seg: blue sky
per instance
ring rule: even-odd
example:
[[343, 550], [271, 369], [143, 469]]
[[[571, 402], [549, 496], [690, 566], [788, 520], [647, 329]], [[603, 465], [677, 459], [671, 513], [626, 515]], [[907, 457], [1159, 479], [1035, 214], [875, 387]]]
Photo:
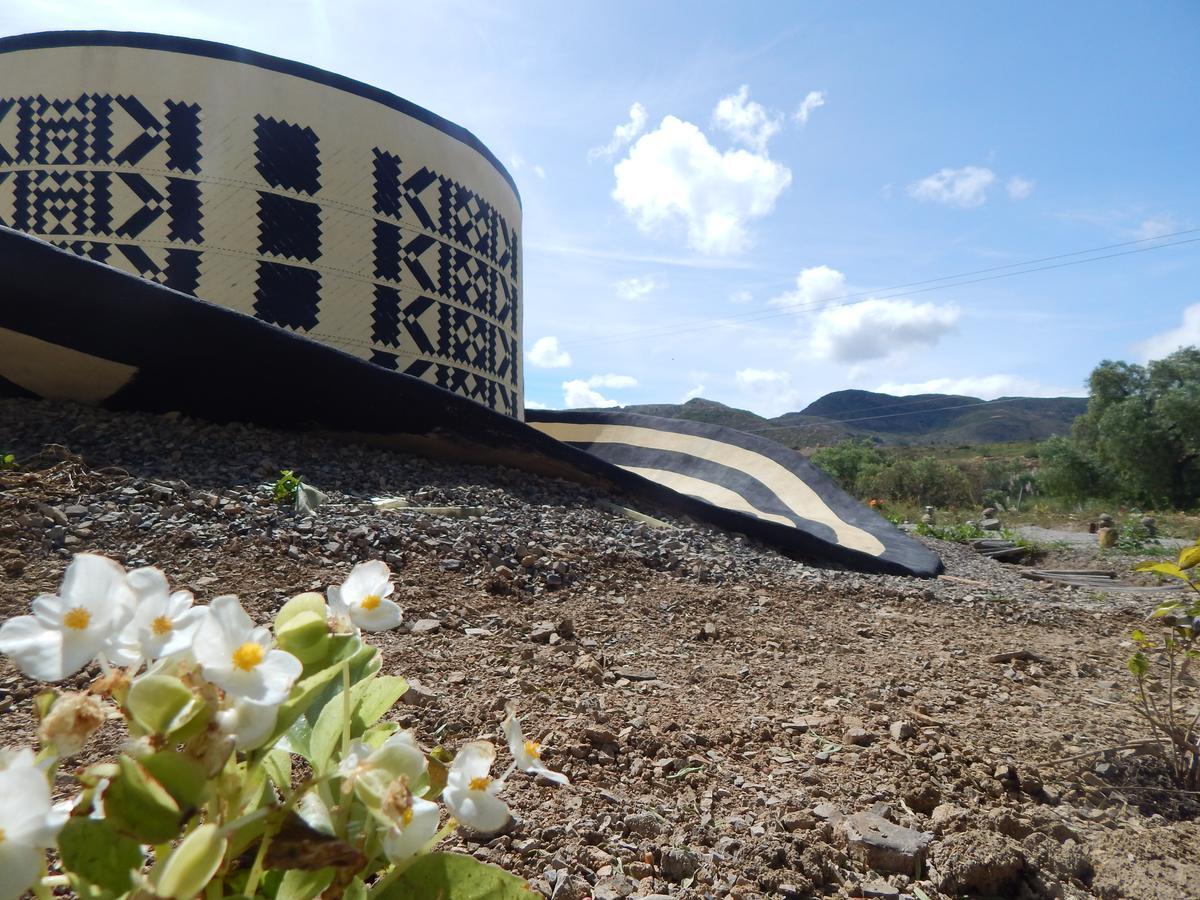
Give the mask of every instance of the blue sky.
[[471, 129], [510, 166], [524, 201], [526, 399], [547, 406], [674, 402], [695, 394], [771, 415], [799, 408], [827, 391], [850, 387], [908, 393], [927, 389], [983, 396], [1080, 393], [1089, 370], [1102, 358], [1146, 360], [1200, 340], [1200, 242], [976, 283], [937, 282], [938, 289], [906, 296], [891, 287], [1136, 240], [1109, 253], [1198, 238], [1200, 226], [1200, 4], [1184, 2], [828, 3], [503, 3], [299, 2], [8, 0], [0, 8], [0, 33], [83, 27], [154, 31], [225, 41], [331, 69], [393, 91]]

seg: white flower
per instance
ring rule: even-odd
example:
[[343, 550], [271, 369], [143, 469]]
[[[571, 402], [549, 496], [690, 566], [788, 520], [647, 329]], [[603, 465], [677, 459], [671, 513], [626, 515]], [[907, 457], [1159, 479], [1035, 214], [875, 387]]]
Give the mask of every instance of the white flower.
[[166, 576], [157, 568], [145, 567], [128, 572], [127, 581], [137, 600], [132, 617], [121, 633], [119, 640], [119, 650], [114, 656], [114, 661], [121, 665], [133, 665], [141, 661], [173, 656], [190, 650], [195, 634], [207, 612], [204, 607], [193, 607], [193, 595], [187, 591], [170, 592]]
[[447, 807], [460, 823], [473, 830], [488, 833], [500, 830], [509, 819], [509, 811], [505, 803], [496, 795], [503, 786], [502, 782], [491, 777], [490, 770], [496, 755], [494, 747], [489, 742], [477, 741], [466, 744], [459, 752], [451, 765], [443, 795]]
[[40, 876], [45, 857], [44, 850], [55, 845], [57, 834], [70, 815], [67, 811], [53, 809], [51, 793], [45, 773], [36, 765], [33, 752], [27, 748], [19, 751], [0, 750], [0, 835], [0, 900], [17, 900]]
[[394, 591], [389, 569], [383, 561], [373, 560], [357, 564], [341, 586], [329, 586], [328, 597], [332, 618], [341, 628], [345, 628], [347, 620], [355, 627], [370, 632], [378, 632], [397, 627], [401, 623], [402, 611], [398, 604], [388, 598]]
[[436, 804], [413, 796], [407, 790], [402, 789], [394, 793], [401, 795], [387, 805], [396, 813], [395, 822], [384, 835], [383, 850], [391, 862], [398, 863], [419, 853], [433, 838], [437, 831], [441, 812]]
[[259, 747], [268, 739], [274, 730], [278, 714], [278, 705], [273, 703], [261, 703], [250, 700], [240, 699], [216, 714], [216, 724], [221, 731], [233, 737], [236, 749], [245, 751]]
[[197, 630], [193, 644], [193, 653], [204, 677], [234, 697], [265, 705], [279, 705], [286, 699], [302, 670], [301, 662], [290, 653], [272, 648], [272, 639], [266, 626], [256, 627], [242, 608], [236, 596], [226, 595], [215, 598], [209, 606], [209, 612]]
[[541, 760], [541, 746], [537, 743], [525, 739], [520, 723], [511, 708], [502, 724], [502, 728], [517, 768], [526, 773], [540, 776], [550, 781], [560, 784], [569, 784], [569, 780], [565, 775], [548, 769]]
[[33, 615], [14, 617], [0, 626], [0, 652], [9, 656], [26, 676], [40, 681], [53, 682], [60, 681], [76, 673], [98, 654], [109, 647], [132, 613], [133, 595], [121, 566], [106, 558], [91, 554], [76, 554], [66, 569], [59, 594], [42, 594], [32, 602]]
[[338, 766], [337, 775], [348, 779], [347, 790], [352, 787], [361, 800], [370, 808], [377, 809], [381, 807], [391, 785], [399, 780], [418, 789], [418, 793], [423, 793], [427, 783], [427, 759], [417, 745], [411, 731], [402, 731], [390, 737], [377, 749], [373, 750], [361, 741], [353, 741], [347, 754]]

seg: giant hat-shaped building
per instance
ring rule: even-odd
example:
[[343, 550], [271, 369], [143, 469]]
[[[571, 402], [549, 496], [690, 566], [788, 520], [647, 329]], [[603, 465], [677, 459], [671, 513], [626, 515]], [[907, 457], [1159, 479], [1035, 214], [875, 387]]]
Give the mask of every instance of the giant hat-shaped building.
[[522, 382], [521, 201], [512, 176], [472, 133], [388, 92], [308, 66], [220, 44], [158, 35], [103, 32], [51, 32], [0, 39], [0, 392], [334, 432], [432, 454], [495, 462], [606, 485], [814, 559], [863, 570], [929, 576], [941, 570], [937, 556], [844, 493], [801, 455], [763, 438], [719, 427], [612, 411], [524, 411]]

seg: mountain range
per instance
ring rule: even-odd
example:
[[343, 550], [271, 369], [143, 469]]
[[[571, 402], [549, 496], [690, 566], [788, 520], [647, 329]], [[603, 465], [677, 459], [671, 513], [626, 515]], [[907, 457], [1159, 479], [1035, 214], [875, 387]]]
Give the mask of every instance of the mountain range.
[[1067, 434], [1074, 419], [1086, 410], [1088, 399], [1070, 397], [1048, 398], [1005, 397], [990, 401], [968, 396], [941, 394], [922, 394], [902, 397], [860, 390], [842, 390], [825, 395], [801, 410], [770, 418], [698, 397], [681, 404], [649, 404], [624, 407], [629, 412], [722, 425], [762, 435], [799, 450], [829, 445], [848, 438], [864, 438], [891, 444], [929, 444], [956, 445], [1043, 440], [1055, 434]]

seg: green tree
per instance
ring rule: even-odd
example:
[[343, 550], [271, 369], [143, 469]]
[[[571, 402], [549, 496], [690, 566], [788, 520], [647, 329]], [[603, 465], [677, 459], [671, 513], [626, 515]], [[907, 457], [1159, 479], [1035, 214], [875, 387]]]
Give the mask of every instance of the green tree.
[[811, 461], [829, 475], [845, 490], [860, 496], [866, 493], [867, 482], [876, 473], [888, 465], [888, 459], [870, 440], [843, 440], [834, 446], [821, 448], [813, 452], [810, 457]]
[[1073, 497], [1109, 495], [1144, 504], [1166, 503], [1177, 508], [1190, 508], [1200, 501], [1200, 348], [1188, 346], [1145, 366], [1106, 360], [1094, 369], [1089, 379], [1090, 397], [1087, 411], [1074, 424], [1070, 441], [1053, 440], [1042, 445], [1043, 472], [1040, 481], [1047, 491]]

